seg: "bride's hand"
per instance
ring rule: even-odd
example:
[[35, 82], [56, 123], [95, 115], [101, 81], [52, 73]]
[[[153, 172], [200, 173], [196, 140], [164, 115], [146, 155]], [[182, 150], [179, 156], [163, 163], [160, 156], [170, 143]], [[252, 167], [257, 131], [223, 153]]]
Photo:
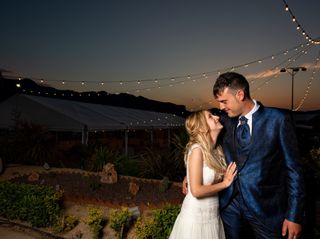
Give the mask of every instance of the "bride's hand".
[[236, 166], [235, 162], [233, 162], [229, 164], [224, 174], [223, 181], [224, 184], [226, 188], [230, 186], [231, 185], [233, 181], [235, 176], [236, 176], [237, 172]]

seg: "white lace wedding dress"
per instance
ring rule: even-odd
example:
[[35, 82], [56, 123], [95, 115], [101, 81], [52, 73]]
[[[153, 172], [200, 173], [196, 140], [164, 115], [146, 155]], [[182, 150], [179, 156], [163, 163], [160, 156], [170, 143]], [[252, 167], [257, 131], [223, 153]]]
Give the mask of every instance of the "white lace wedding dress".
[[[189, 156], [192, 150], [200, 146], [197, 144], [193, 144], [188, 153], [187, 169], [188, 192], [184, 200], [181, 209], [180, 213], [177, 218], [171, 233], [169, 239], [225, 239], [224, 229], [219, 213], [219, 206], [218, 195], [208, 197], [199, 199], [195, 198], [191, 193], [189, 185], [190, 185], [188, 170], [189, 168]], [[214, 177], [215, 172], [204, 164], [203, 169], [203, 184], [212, 184]]]

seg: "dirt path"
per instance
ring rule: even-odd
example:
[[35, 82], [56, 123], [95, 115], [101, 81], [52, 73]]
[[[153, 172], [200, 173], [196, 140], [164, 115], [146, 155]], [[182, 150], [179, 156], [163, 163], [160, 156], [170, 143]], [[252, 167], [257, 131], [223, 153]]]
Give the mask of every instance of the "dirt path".
[[2, 239], [36, 239], [36, 237], [28, 235], [24, 232], [20, 231], [17, 231], [10, 227], [5, 227], [7, 226], [0, 225], [0, 234]]
[[6, 219], [0, 218], [0, 234], [2, 239], [61, 239], [63, 238], [58, 236], [52, 235], [46, 231], [42, 231], [38, 229], [29, 227], [29, 226], [22, 224], [10, 221]]

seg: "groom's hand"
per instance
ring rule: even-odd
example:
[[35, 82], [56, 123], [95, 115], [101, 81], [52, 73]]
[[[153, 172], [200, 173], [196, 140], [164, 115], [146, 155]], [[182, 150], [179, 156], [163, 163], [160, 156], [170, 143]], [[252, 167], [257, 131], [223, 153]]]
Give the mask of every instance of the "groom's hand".
[[285, 219], [283, 223], [282, 230], [282, 236], [288, 235], [287, 239], [296, 239], [300, 236], [302, 228], [300, 224], [295, 223], [286, 219]]

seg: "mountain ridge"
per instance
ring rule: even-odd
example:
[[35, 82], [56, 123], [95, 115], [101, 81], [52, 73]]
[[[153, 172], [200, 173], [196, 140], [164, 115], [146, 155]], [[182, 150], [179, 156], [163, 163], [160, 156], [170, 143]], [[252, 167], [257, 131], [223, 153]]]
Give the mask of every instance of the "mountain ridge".
[[[36, 82], [30, 79], [26, 78], [20, 80], [16, 79], [11, 79], [3, 77], [0, 77], [0, 102], [3, 101], [13, 95], [19, 93], [55, 98], [69, 100], [91, 103], [124, 107], [166, 113], [170, 113], [184, 117], [189, 114], [184, 105], [178, 105], [168, 102], [162, 102], [146, 98], [142, 96], [135, 96], [127, 93], [113, 94], [104, 91], [94, 92], [96, 91], [78, 92], [71, 90], [60, 90], [49, 86], [37, 84]], [[16, 87], [18, 83], [21, 87]]]

